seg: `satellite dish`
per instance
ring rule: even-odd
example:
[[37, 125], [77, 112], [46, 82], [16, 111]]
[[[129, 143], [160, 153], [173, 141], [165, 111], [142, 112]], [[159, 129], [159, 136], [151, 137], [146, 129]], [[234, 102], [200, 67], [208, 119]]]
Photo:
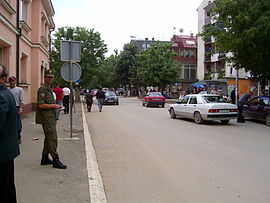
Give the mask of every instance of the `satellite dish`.
[[180, 28], [179, 31], [181, 34], [183, 33], [184, 29], [182, 28]]

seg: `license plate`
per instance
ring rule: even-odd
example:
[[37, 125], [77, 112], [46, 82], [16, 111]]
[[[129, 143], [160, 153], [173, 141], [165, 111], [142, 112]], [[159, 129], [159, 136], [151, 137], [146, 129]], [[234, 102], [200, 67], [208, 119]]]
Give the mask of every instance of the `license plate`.
[[228, 110], [219, 110], [220, 113], [228, 113], [230, 111]]
[[159, 101], [162, 99], [155, 99], [153, 100]]

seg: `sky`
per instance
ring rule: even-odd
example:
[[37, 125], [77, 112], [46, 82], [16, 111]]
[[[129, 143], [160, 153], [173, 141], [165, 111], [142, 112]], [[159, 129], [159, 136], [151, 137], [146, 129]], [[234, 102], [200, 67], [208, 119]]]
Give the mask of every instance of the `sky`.
[[143, 39], [148, 38], [163, 41], [163, 40], [168, 41], [172, 38], [173, 34], [180, 34], [179, 29], [183, 28], [183, 34], [188, 36], [191, 32], [196, 35], [198, 31], [198, 20], [197, 9], [202, 1], [203, 0], [118, 0], [52, 0], [55, 11], [55, 16], [53, 17], [56, 27], [69, 26], [73, 27], [78, 26], [86, 27], [88, 29], [93, 29], [101, 34], [101, 38], [107, 45], [108, 51], [107, 55], [112, 54], [116, 49], [121, 51], [125, 43], [129, 43], [131, 39]]

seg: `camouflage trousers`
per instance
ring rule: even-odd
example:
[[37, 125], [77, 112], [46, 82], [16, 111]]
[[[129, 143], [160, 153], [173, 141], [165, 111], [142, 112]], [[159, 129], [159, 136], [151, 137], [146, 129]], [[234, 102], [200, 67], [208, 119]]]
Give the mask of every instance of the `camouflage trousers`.
[[42, 126], [45, 136], [44, 141], [44, 145], [42, 153], [42, 156], [48, 156], [50, 153], [53, 159], [54, 158], [58, 157], [57, 148], [58, 143], [57, 136], [56, 126], [56, 122], [55, 122], [49, 121], [51, 122], [45, 122]]

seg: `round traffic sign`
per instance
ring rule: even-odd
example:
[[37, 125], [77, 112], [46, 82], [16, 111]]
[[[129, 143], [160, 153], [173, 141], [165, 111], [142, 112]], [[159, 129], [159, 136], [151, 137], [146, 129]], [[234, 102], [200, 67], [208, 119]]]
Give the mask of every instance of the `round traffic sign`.
[[[62, 65], [61, 70], [60, 72], [63, 79], [68, 82], [74, 82], [80, 79], [82, 71], [81, 68], [79, 64], [75, 63], [74, 63], [67, 62]], [[71, 63], [71, 67], [70, 69], [70, 65]]]

